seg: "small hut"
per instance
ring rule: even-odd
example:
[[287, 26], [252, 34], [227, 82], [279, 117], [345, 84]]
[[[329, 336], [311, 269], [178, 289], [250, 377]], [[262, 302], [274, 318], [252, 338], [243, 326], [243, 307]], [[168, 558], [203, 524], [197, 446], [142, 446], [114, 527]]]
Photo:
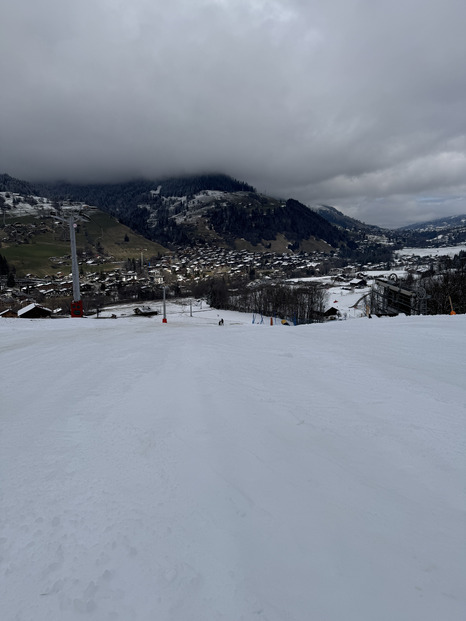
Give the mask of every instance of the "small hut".
[[323, 315], [328, 320], [333, 320], [339, 318], [341, 315], [340, 310], [335, 307], [332, 306], [325, 311]]

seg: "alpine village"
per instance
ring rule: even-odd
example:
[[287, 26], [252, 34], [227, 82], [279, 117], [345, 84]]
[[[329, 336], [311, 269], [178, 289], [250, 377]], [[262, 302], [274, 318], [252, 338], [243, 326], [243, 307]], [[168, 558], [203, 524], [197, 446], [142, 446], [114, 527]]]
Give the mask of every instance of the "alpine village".
[[252, 313], [253, 320], [280, 321], [288, 325], [345, 319], [349, 316], [368, 317], [401, 314], [457, 314], [466, 313], [466, 214], [391, 230], [359, 222], [329, 205], [305, 205], [291, 198], [277, 199], [257, 192], [252, 186], [222, 174], [135, 181], [110, 185], [76, 185], [65, 183], [34, 184], [2, 174], [0, 178], [0, 317], [32, 318], [93, 315], [116, 318], [116, 314], [104, 311], [128, 303], [136, 316], [160, 315], [166, 298], [199, 305], [203, 299], [212, 307]]

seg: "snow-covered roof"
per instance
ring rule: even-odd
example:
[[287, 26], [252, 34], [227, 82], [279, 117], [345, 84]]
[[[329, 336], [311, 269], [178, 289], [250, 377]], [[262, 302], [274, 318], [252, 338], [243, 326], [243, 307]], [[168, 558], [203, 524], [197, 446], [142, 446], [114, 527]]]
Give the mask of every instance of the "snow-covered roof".
[[18, 317], [19, 317], [27, 313], [35, 308], [39, 308], [46, 311], [51, 313], [52, 311], [49, 309], [41, 306], [35, 303], [31, 303], [18, 311]]
[[10, 308], [9, 308], [0, 312], [0, 316], [13, 314], [17, 314]]

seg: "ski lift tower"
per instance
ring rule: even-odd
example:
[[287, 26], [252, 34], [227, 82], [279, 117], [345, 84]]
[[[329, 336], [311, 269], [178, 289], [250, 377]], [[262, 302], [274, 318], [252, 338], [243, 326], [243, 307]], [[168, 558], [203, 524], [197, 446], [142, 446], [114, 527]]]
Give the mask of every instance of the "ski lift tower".
[[80, 212], [74, 212], [67, 216], [55, 216], [55, 218], [70, 225], [69, 226], [71, 250], [72, 270], [73, 292], [73, 300], [71, 303], [71, 317], [83, 317], [83, 305], [80, 293], [79, 278], [79, 271], [76, 246], [76, 235], [77, 221], [90, 221], [88, 216]]

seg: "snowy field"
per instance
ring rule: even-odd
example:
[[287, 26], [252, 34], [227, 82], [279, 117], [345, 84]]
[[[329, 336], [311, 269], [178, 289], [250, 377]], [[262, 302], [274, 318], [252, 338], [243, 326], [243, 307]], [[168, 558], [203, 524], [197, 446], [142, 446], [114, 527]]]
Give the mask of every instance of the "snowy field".
[[447, 247], [433, 248], [409, 248], [407, 247], [396, 251], [394, 255], [401, 257], [408, 256], [431, 257], [448, 256], [452, 257], [462, 251], [466, 251], [466, 244], [459, 244], [461, 245]]
[[466, 617], [466, 506], [464, 490], [466, 465], [466, 316], [375, 318], [298, 327], [251, 323], [251, 316], [221, 312], [226, 324], [219, 328], [217, 311], [175, 314], [171, 307], [166, 326], [160, 316], [148, 318], [27, 320], [0, 318], [1, 410], [0, 470], [1, 474], [0, 519], [0, 617], [6, 621], [171, 621], [463, 621]]

